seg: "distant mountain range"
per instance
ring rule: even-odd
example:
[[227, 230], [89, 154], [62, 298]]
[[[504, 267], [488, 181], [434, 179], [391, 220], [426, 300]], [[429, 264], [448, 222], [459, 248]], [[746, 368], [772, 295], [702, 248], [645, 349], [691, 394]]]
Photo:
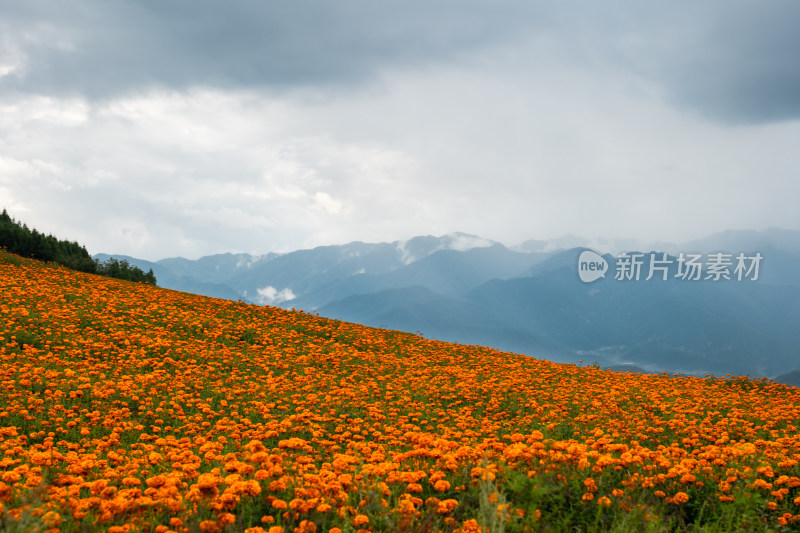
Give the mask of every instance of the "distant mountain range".
[[[193, 260], [173, 258], [150, 262], [126, 256], [98, 254], [97, 259], [118, 258], [146, 270], [152, 268], [161, 287], [227, 299], [239, 299], [258, 304], [294, 308], [352, 322], [419, 333], [427, 337], [467, 344], [478, 344], [562, 362], [579, 362], [636, 371], [728, 374], [794, 378], [790, 371], [800, 368], [800, 231], [770, 229], [763, 231], [728, 231], [679, 245], [664, 243], [641, 244], [630, 241], [590, 242], [572, 235], [556, 241], [528, 241], [515, 248], [465, 233], [373, 244], [358, 242], [279, 254], [221, 254]], [[717, 252], [729, 254], [728, 280], [701, 279], [693, 281], [676, 277], [680, 252], [706, 254]], [[602, 254], [609, 268], [605, 277], [586, 284], [578, 277], [578, 257], [589, 247]], [[615, 276], [619, 251], [640, 252], [641, 279], [617, 280]], [[757, 280], [735, 278], [736, 255], [741, 252], [749, 259], [761, 254]], [[664, 281], [659, 271], [647, 282], [651, 258], [655, 267], [669, 262], [668, 280]]]

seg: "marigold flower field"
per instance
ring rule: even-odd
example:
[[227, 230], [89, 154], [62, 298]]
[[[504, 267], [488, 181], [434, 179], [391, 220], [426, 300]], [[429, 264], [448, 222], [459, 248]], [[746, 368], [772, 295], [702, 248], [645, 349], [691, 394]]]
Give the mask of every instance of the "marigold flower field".
[[708, 378], [612, 373], [593, 366], [564, 365], [482, 347], [454, 345], [396, 331], [374, 329], [297, 312], [209, 298], [80, 273], [0, 252], [0, 531], [296, 532], [334, 531], [800, 531], [800, 389], [746, 377]]

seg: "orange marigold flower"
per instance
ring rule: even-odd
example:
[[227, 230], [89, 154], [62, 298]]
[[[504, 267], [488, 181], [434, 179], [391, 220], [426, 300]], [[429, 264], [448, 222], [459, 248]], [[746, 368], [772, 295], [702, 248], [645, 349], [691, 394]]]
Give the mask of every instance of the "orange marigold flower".
[[773, 487], [773, 485], [762, 479], [758, 479], [751, 485], [755, 488], [758, 488], [767, 490], [771, 490]]
[[409, 483], [407, 486], [407, 491], [410, 493], [418, 493], [422, 492], [423, 489], [421, 485], [417, 483]]
[[42, 521], [45, 526], [49, 528], [54, 528], [58, 527], [61, 522], [61, 518], [60, 514], [54, 511], [49, 511], [42, 516]]
[[774, 477], [774, 473], [772, 468], [769, 466], [761, 466], [763, 467], [758, 467], [756, 470], [757, 473], [763, 475], [767, 477]]
[[444, 479], [439, 479], [441, 480], [437, 480], [434, 484], [434, 489], [441, 492], [448, 490], [451, 486], [450, 482]]
[[205, 520], [199, 523], [199, 529], [205, 533], [219, 533], [222, 531], [222, 527], [216, 522], [211, 520]]
[[276, 509], [279, 510], [283, 510], [287, 508], [288, 506], [287, 502], [281, 499], [276, 499], [272, 501], [271, 506]]
[[316, 524], [310, 520], [304, 520], [300, 522], [300, 523], [297, 529], [298, 533], [314, 533], [317, 528]]
[[462, 525], [461, 531], [464, 533], [481, 533], [481, 528], [476, 519], [470, 519], [465, 521]]
[[150, 487], [157, 488], [162, 486], [166, 484], [167, 480], [166, 476], [162, 474], [155, 476], [146, 479], [146, 484]]
[[673, 497], [673, 502], [677, 504], [681, 504], [685, 503], [689, 501], [689, 495], [684, 492], [677, 492]]
[[221, 481], [218, 475], [210, 473], [204, 473], [199, 476], [197, 480], [197, 484], [200, 489], [209, 489], [217, 487], [221, 482]]
[[458, 500], [452, 499], [446, 499], [438, 502], [437, 507], [437, 513], [442, 515], [451, 513], [459, 504]]
[[612, 503], [610, 499], [606, 496], [602, 496], [597, 499], [598, 506], [599, 505], [603, 507], [609, 507]]

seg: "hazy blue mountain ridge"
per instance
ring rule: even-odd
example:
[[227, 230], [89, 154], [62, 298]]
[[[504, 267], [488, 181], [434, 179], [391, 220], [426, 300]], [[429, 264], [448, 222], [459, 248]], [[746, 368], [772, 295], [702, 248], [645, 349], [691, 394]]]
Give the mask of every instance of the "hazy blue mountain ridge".
[[[763, 257], [758, 280], [687, 281], [674, 278], [676, 255], [668, 256], [674, 263], [668, 280], [644, 280], [649, 270], [650, 248], [642, 248], [640, 280], [614, 280], [616, 255], [605, 253], [609, 267], [605, 277], [588, 284], [579, 281], [577, 259], [585, 247], [559, 249], [558, 245], [588, 242], [572, 235], [555, 241], [530, 241], [514, 248], [463, 233], [437, 237], [427, 236], [389, 243], [355, 242], [339, 246], [325, 246], [282, 254], [221, 254], [193, 260], [174, 258], [151, 262], [124, 258], [143, 269], [153, 268], [161, 286], [218, 297], [316, 311], [325, 316], [376, 326], [422, 333], [427, 337], [469, 344], [479, 344], [560, 361], [596, 361], [603, 366], [639, 367], [652, 371], [663, 370], [694, 373], [777, 375], [800, 367], [800, 281], [797, 275], [800, 258], [800, 232], [771, 229], [762, 232], [728, 231], [682, 245], [665, 244], [656, 249], [656, 260], [664, 253], [724, 251], [733, 255], [761, 253]], [[608, 241], [609, 245], [631, 244], [625, 241]]]

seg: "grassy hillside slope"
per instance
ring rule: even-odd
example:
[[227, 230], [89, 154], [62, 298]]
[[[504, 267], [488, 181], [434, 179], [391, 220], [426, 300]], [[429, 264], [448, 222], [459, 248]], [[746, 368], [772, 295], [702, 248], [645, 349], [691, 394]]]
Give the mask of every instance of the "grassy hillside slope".
[[0, 529], [15, 531], [351, 531], [540, 531], [797, 530], [800, 525], [800, 389], [746, 378], [705, 379], [609, 372], [594, 368], [558, 364], [480, 347], [449, 344], [278, 309], [209, 298], [75, 272], [0, 252]]

